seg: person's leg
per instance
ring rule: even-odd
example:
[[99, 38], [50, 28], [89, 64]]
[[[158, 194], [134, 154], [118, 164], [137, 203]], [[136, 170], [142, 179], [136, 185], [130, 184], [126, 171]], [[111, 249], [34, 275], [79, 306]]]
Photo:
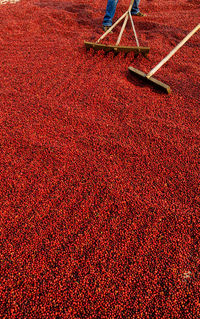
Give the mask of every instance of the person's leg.
[[139, 6], [140, 0], [134, 0], [133, 7], [132, 5], [131, 13], [132, 15], [136, 15], [140, 10], [139, 11]]
[[116, 9], [118, 1], [119, 0], [108, 0], [107, 4], [106, 11], [103, 21], [103, 26], [111, 26], [112, 24], [112, 20], [114, 16]]

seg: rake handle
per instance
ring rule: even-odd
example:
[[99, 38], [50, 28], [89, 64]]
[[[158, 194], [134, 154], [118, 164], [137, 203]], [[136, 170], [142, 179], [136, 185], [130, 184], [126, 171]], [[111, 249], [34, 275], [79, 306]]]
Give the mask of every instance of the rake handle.
[[179, 48], [181, 48], [189, 39], [192, 35], [200, 29], [200, 24], [198, 24], [182, 41], [168, 54], [165, 58], [150, 71], [146, 76], [148, 78], [149, 78], [160, 68], [177, 52]]
[[[128, 10], [110, 27], [96, 42], [97, 43], [98, 43], [102, 40], [109, 34], [112, 29], [114, 29], [117, 24], [119, 24], [119, 22], [125, 18], [131, 11], [134, 1], [135, 0], [131, 0]], [[126, 24], [125, 22], [124, 27], [117, 41], [118, 45], [119, 43], [122, 35], [126, 25]]]
[[111, 30], [115, 28], [116, 25], [124, 19], [128, 12], [127, 10], [112, 26], [95, 42], [98, 43], [108, 35]]
[[131, 0], [128, 10], [130, 12], [134, 3], [134, 0]]
[[127, 15], [125, 17], [121, 30], [116, 43], [116, 46], [119, 45], [119, 44], [121, 40], [122, 35], [126, 26], [128, 19], [129, 16], [127, 12]]

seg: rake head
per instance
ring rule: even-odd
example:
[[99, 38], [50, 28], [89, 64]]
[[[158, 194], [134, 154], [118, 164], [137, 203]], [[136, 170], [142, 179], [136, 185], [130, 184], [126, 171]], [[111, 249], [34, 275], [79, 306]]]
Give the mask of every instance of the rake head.
[[130, 52], [134, 52], [137, 57], [140, 53], [146, 57], [149, 52], [150, 48], [148, 47], [134, 47], [130, 46], [108, 45], [84, 41], [87, 50], [89, 50], [91, 48], [95, 51], [103, 50], [105, 53], [112, 52], [116, 53], [123, 52], [126, 54]]
[[146, 76], [148, 75], [143, 72], [130, 66], [128, 69], [130, 71], [131, 75], [135, 76], [139, 78], [144, 81], [144, 82], [149, 84], [155, 87], [168, 94], [172, 93], [171, 92], [171, 88], [166, 84], [162, 82], [151, 76], [152, 77], [148, 77]]

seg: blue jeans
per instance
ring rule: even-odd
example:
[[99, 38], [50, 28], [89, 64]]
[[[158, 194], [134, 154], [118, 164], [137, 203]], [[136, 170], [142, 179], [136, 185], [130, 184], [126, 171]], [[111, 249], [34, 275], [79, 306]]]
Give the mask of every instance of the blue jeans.
[[[116, 9], [118, 1], [119, 0], [108, 0], [106, 9], [106, 13], [103, 20], [103, 26], [111, 26], [112, 24], [112, 20], [115, 14]], [[132, 7], [131, 12], [133, 15], [138, 13], [139, 12], [139, 8], [138, 8], [140, 1], [141, 0], [135, 0]]]

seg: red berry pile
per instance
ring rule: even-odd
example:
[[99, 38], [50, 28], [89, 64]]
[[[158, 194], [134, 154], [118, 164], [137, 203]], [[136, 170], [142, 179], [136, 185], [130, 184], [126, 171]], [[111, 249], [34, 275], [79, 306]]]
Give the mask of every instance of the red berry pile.
[[[123, 55], [86, 52], [83, 40], [96, 41], [102, 33], [101, 25], [107, 1], [23, 0], [14, 4], [10, 3], [0, 6], [0, 178], [1, 289], [0, 318], [40, 318], [84, 318], [88, 319], [149, 318], [200, 318], [199, 289], [199, 221], [200, 199], [199, 172], [199, 33], [196, 33], [154, 76], [172, 87], [172, 95], [166, 95], [136, 79], [130, 77], [127, 70], [130, 65], [145, 72], [149, 71], [199, 23], [198, 1], [141, 0], [141, 11], [147, 13], [147, 17], [134, 19], [140, 43], [151, 48], [147, 59], [141, 56], [136, 59], [133, 54]], [[129, 22], [120, 43], [135, 46], [135, 39]], [[118, 3], [115, 19], [122, 15], [129, 5], [126, 0]], [[115, 43], [120, 27], [104, 41], [111, 44]]]

